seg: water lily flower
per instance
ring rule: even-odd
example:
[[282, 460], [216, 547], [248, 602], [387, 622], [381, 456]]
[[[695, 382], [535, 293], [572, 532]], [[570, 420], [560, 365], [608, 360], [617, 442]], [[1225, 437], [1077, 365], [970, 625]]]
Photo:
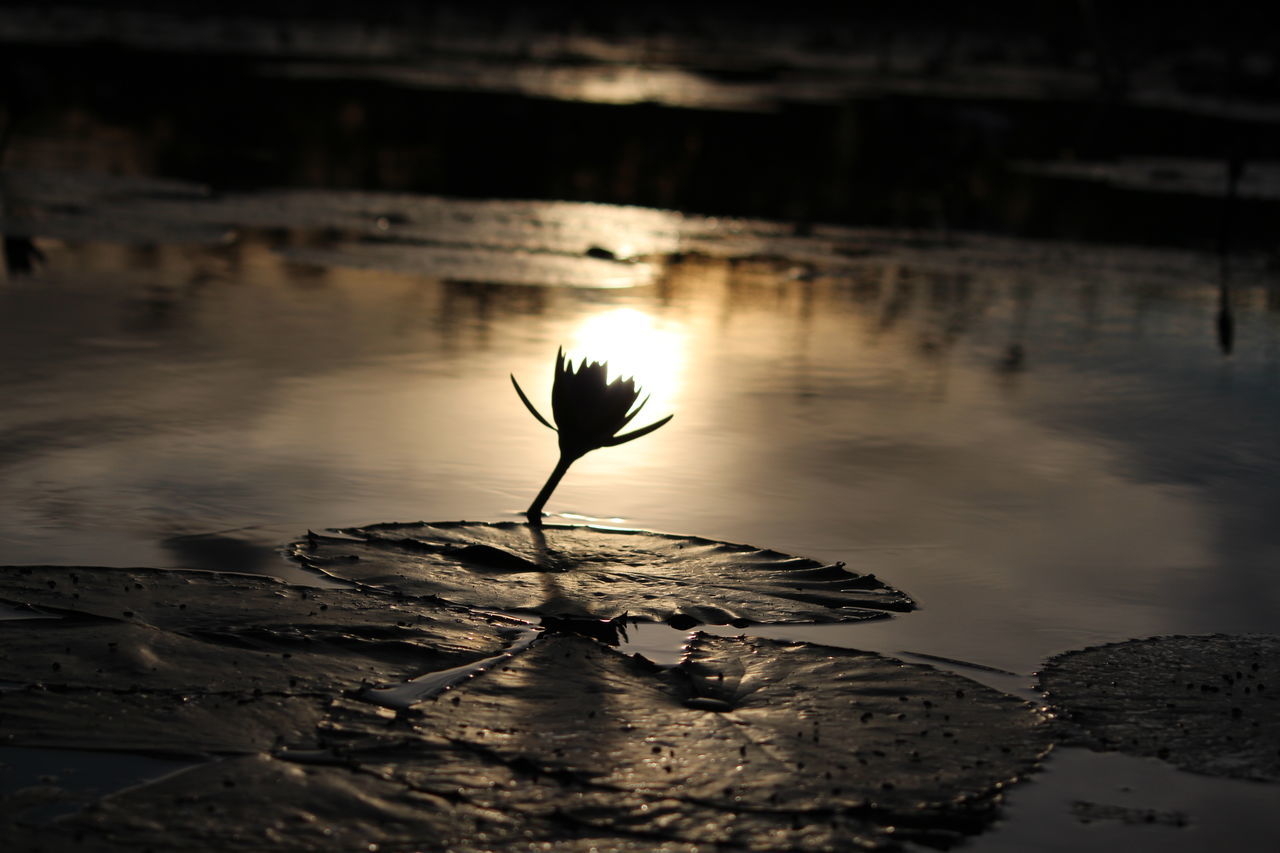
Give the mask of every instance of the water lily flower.
[[531, 524], [541, 525], [543, 507], [572, 462], [594, 449], [622, 444], [653, 432], [672, 419], [670, 415], [644, 427], [619, 434], [637, 415], [649, 398], [640, 399], [640, 392], [633, 378], [607, 380], [607, 363], [582, 361], [576, 368], [570, 361], [567, 365], [562, 347], [557, 355], [552, 394], [553, 425], [537, 410], [512, 375], [511, 380], [520, 399], [538, 421], [559, 434], [560, 460], [526, 514]]

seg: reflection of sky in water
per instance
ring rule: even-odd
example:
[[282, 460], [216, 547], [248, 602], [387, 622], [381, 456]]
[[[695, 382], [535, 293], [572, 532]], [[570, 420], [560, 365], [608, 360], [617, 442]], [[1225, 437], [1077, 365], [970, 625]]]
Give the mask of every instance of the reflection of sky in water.
[[1271, 628], [1278, 590], [1268, 571], [1279, 551], [1266, 508], [1276, 504], [1277, 329], [1259, 291], [1238, 293], [1237, 355], [1223, 360], [1212, 341], [1213, 287], [1155, 287], [1135, 272], [1074, 284], [1015, 269], [943, 274], [886, 261], [807, 281], [793, 277], [790, 262], [689, 260], [664, 266], [655, 287], [609, 291], [457, 284], [396, 273], [291, 265], [251, 236], [235, 248], [127, 249], [97, 245], [54, 250], [48, 275], [3, 289], [6, 410], [3, 416], [0, 552], [6, 562], [196, 565], [187, 535], [229, 531], [249, 545], [222, 552], [252, 570], [282, 571], [261, 550], [309, 528], [387, 520], [516, 517], [555, 461], [555, 438], [523, 412], [506, 376], [512, 372], [545, 410], [557, 345], [576, 356], [607, 357], [654, 395], [638, 423], [676, 412], [671, 425], [631, 445], [592, 453], [573, 466], [549, 510], [763, 545], [875, 572], [919, 598], [923, 611], [880, 624], [819, 630], [824, 640], [969, 658], [1027, 674], [1048, 654], [1093, 642], [1172, 631], [1261, 630]]

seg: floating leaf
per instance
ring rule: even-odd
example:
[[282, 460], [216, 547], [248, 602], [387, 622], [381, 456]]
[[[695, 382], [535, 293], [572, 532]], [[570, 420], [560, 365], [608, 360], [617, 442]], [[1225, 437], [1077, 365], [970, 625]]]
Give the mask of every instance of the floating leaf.
[[699, 538], [632, 530], [546, 525], [539, 531], [521, 523], [439, 522], [379, 525], [343, 530], [343, 538], [314, 536], [294, 546], [296, 558], [331, 575], [381, 589], [415, 595], [435, 595], [450, 602], [545, 615], [572, 615], [610, 618], [624, 614], [686, 628], [702, 623], [743, 625], [753, 622], [840, 622], [882, 617], [886, 611], [908, 611], [915, 606], [909, 597], [873, 577], [850, 572], [841, 564], [829, 565], [768, 550]]
[[[0, 694], [0, 720], [10, 744], [190, 755], [196, 753], [240, 754], [100, 798], [89, 808], [47, 824], [21, 815], [0, 820], [7, 837], [20, 840], [56, 848], [90, 837], [101, 850], [194, 847], [205, 850], [354, 848], [491, 849], [552, 842], [560, 849], [691, 850], [710, 841], [749, 850], [895, 847], [904, 839], [945, 846], [991, 821], [1000, 788], [1030, 770], [1050, 744], [1044, 718], [1026, 703], [954, 675], [868, 653], [759, 639], [696, 636], [683, 663], [667, 671], [578, 635], [549, 633], [532, 644], [513, 643], [523, 624], [430, 599], [363, 589], [315, 589], [245, 575], [129, 569], [29, 567], [0, 569], [0, 600], [53, 617], [0, 623], [0, 681], [21, 686]], [[561, 578], [591, 564], [600, 575], [624, 556], [655, 566], [666, 548], [723, 571], [796, 572], [807, 582], [830, 581], [837, 590], [806, 595], [847, 605], [838, 569], [741, 546], [634, 532], [551, 527], [540, 551], [510, 549], [513, 525], [432, 525], [458, 535], [448, 542], [416, 539], [419, 554], [461, 556], [497, 590], [529, 573]], [[365, 562], [324, 550], [339, 544], [404, 551], [405, 543], [313, 538], [307, 559], [349, 566]], [[378, 704], [387, 692], [363, 689], [372, 683], [438, 680], [449, 692], [396, 690], [397, 710]], [[1, 803], [31, 815], [30, 804], [10, 798]]]
[[[173, 846], [179, 831], [184, 843], [204, 850], [269, 849], [500, 849], [551, 842], [559, 850], [686, 850], [713, 843], [743, 850], [887, 849], [909, 840], [948, 846], [991, 821], [1000, 788], [1032, 769], [1049, 744], [1044, 719], [1025, 703], [952, 674], [863, 652], [754, 639], [696, 638], [686, 663], [668, 672], [583, 638], [552, 634], [488, 673], [397, 716], [362, 702], [337, 701], [324, 727], [325, 753], [245, 757], [210, 765], [108, 799], [56, 830], [107, 838], [136, 849]], [[171, 815], [189, 815], [176, 830]]]
[[314, 729], [333, 698], [375, 683], [401, 681], [429, 670], [449, 668], [499, 653], [519, 630], [516, 623], [423, 602], [403, 603], [354, 591], [290, 586], [269, 578], [244, 575], [138, 569], [11, 567], [0, 569], [0, 600], [45, 610], [62, 618], [0, 621], [0, 680], [22, 686], [0, 693], [0, 725], [11, 744], [156, 753], [248, 752], [314, 741]]
[[1064, 653], [1050, 661], [1040, 676], [1040, 685], [1053, 703], [1086, 732], [1085, 743], [1094, 748], [1162, 758], [1184, 769], [1207, 774], [1280, 782], [1280, 637], [1263, 635], [1159, 636]]

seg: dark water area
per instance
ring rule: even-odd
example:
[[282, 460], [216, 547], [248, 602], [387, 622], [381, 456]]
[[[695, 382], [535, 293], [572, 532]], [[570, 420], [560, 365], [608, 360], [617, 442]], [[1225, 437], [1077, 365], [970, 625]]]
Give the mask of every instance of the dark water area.
[[[1003, 31], [935, 9], [914, 29], [898, 18], [797, 16], [791, 27], [769, 30], [765, 20], [713, 17], [691, 33], [673, 15], [666, 30], [630, 32], [625, 12], [610, 27], [572, 7], [561, 14], [437, 15], [397, 23], [394, 6], [382, 17], [289, 19], [288, 9], [216, 16], [83, 13], [81, 38], [64, 44], [73, 14], [10, 14], [9, 26], [27, 37], [6, 46], [0, 67], [11, 130], [10, 167], [26, 160], [32, 137], [85, 141], [100, 133], [116, 161], [97, 166], [191, 179], [224, 190], [279, 186], [388, 190], [463, 196], [593, 201], [792, 221], [980, 230], [1026, 236], [1218, 247], [1225, 216], [1236, 248], [1269, 249], [1277, 224], [1272, 158], [1280, 146], [1276, 74], [1264, 47], [1252, 45], [1248, 17], [1236, 16], [1224, 43], [1187, 44], [1194, 17], [1154, 44], [1124, 33], [1124, 54], [1109, 58], [1080, 31], [1049, 32], [1034, 15], [1013, 16]], [[1158, 158], [1137, 185], [1066, 177], [1053, 163], [1109, 163]], [[1232, 158], [1269, 177], [1262, 200], [1243, 192], [1223, 211]], [[1187, 186], [1186, 176], [1208, 167], [1222, 174], [1208, 186]], [[1123, 86], [1107, 74], [1108, 62], [1129, 68]]]
[[[835, 18], [803, 3], [782, 18], [709, 4], [703, 8], [389, 4], [355, 14], [347, 4], [201, 4], [180, 16], [158, 3], [109, 6], [6, 6], [0, 10], [0, 225], [8, 267], [0, 292], [0, 563], [214, 569], [317, 582], [284, 556], [284, 545], [309, 530], [393, 521], [517, 519], [556, 460], [554, 438], [528, 416], [509, 386], [512, 372], [539, 406], [548, 399], [555, 348], [608, 361], [652, 393], [646, 415], [676, 417], [657, 433], [577, 462], [547, 508], [559, 519], [645, 528], [763, 546], [873, 573], [914, 597], [920, 611], [855, 626], [753, 626], [753, 634], [917, 656], [1025, 698], [1043, 660], [1072, 648], [1159, 634], [1276, 632], [1280, 450], [1280, 71], [1267, 12], [1236, 3], [1150, 8], [1143, 4], [864, 4]], [[1216, 838], [1237, 850], [1263, 850], [1274, 829], [1266, 787], [1196, 778], [1150, 761], [1069, 751], [1010, 798], [1009, 819], [972, 849], [1203, 849]], [[634, 629], [628, 648], [669, 664], [684, 634], [652, 624]], [[162, 767], [117, 765], [102, 774], [90, 755], [84, 766], [123, 787]], [[36, 783], [60, 757], [8, 754]], [[1190, 814], [1135, 827], [1115, 815]]]

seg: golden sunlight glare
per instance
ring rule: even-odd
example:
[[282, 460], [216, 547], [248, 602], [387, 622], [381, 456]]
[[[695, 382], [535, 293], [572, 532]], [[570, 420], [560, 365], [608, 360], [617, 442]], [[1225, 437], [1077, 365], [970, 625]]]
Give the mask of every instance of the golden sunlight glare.
[[632, 307], [618, 307], [585, 318], [574, 331], [567, 355], [575, 361], [583, 357], [594, 361], [607, 360], [610, 378], [633, 376], [644, 392], [652, 397], [651, 407], [669, 405], [674, 399], [681, 384], [685, 356], [684, 337], [678, 330], [657, 322], [652, 315]]

